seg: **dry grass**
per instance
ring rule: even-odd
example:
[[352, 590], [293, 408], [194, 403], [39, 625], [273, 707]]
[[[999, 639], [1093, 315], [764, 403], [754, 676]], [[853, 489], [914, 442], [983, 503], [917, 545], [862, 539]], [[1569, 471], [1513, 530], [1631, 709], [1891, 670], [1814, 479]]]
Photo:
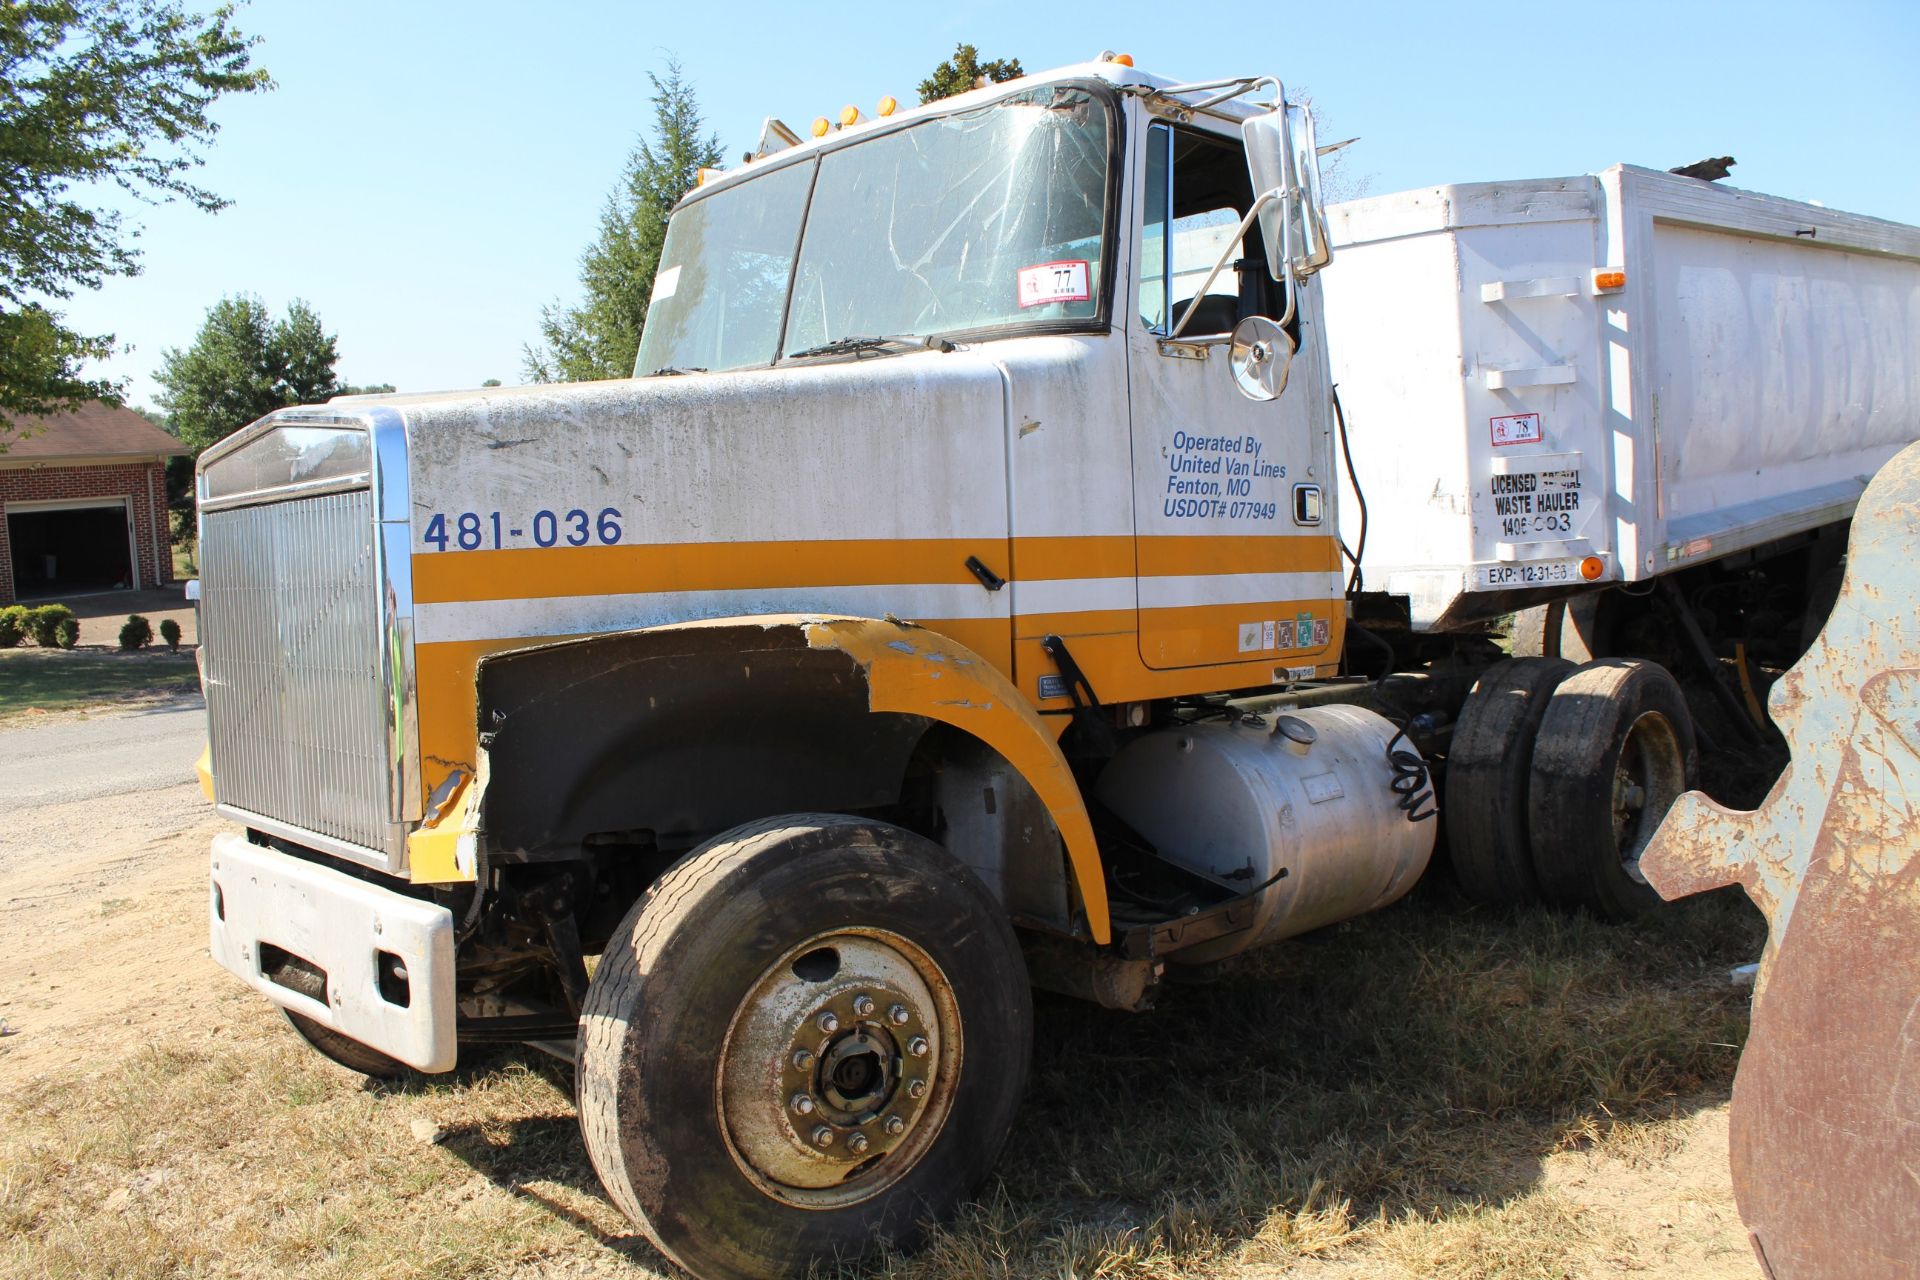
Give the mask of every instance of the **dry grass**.
[[[1762, 927], [1744, 900], [1722, 896], [1682, 904], [1658, 920], [1622, 929], [1540, 913], [1486, 914], [1430, 892], [1379, 915], [1229, 964], [1204, 983], [1170, 990], [1155, 1013], [1128, 1016], [1041, 997], [1032, 1090], [1007, 1153], [976, 1204], [912, 1255], [885, 1255], [854, 1274], [900, 1280], [1330, 1276], [1558, 1278], [1639, 1266], [1638, 1245], [1611, 1220], [1544, 1184], [1543, 1163], [1556, 1152], [1591, 1149], [1611, 1159], [1657, 1161], [1684, 1130], [1695, 1101], [1724, 1099], [1746, 1029], [1746, 993], [1726, 986], [1725, 968], [1758, 954]], [[482, 1054], [449, 1079], [367, 1086], [309, 1054], [254, 998], [234, 990], [216, 1002], [219, 1026], [191, 1026], [82, 1078], [39, 1079], [0, 1101], [0, 1274], [25, 1277], [634, 1275], [665, 1268], [600, 1195], [573, 1126], [569, 1072], [534, 1055]]]

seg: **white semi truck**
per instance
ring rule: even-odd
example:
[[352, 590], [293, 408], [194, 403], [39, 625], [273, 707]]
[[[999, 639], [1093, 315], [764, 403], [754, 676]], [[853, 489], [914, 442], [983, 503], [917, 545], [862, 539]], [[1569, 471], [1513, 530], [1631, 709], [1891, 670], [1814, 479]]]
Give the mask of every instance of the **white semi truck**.
[[[674, 213], [632, 380], [350, 400], [275, 413], [203, 455], [199, 483], [208, 796], [236, 826], [213, 845], [209, 917], [214, 958], [276, 1003], [319, 1051], [365, 1073], [450, 1070], [463, 1044], [529, 1042], [574, 1060], [585, 1143], [612, 1199], [673, 1258], [701, 1277], [772, 1276], [914, 1233], [953, 1209], [993, 1164], [1020, 1102], [1031, 1040], [1030, 982], [1132, 1009], [1152, 1001], [1168, 966], [1210, 962], [1393, 902], [1425, 873], [1443, 825], [1459, 879], [1477, 897], [1628, 915], [1653, 903], [1636, 859], [1698, 758], [1695, 706], [1719, 715], [1715, 746], [1758, 731], [1733, 683], [1816, 629], [1851, 507], [1877, 463], [1920, 432], [1920, 231], [1646, 171], [1427, 191], [1323, 209], [1310, 123], [1270, 77], [1177, 85], [1109, 57], [799, 139], [781, 126], [740, 170], [708, 176]], [[1510, 658], [1496, 642], [1518, 612], [1533, 655]], [[1187, 261], [1204, 242], [1224, 249], [1206, 272]]]

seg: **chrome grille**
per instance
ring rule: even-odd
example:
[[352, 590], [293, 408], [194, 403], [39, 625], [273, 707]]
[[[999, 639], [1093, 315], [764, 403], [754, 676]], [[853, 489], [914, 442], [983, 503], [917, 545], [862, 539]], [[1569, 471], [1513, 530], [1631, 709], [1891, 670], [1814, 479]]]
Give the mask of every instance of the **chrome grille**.
[[216, 793], [218, 802], [378, 852], [386, 850], [392, 833], [386, 697], [382, 678], [380, 609], [372, 494], [362, 490], [201, 513], [201, 567], [204, 586], [200, 626]]

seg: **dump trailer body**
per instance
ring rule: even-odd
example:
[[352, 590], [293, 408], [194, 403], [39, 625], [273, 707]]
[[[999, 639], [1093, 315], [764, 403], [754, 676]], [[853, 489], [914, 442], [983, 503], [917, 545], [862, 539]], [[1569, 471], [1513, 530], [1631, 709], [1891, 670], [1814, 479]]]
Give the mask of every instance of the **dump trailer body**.
[[[1920, 229], [1634, 167], [1616, 166], [1598, 175], [1427, 188], [1339, 205], [1330, 211], [1336, 258], [1323, 277], [1330, 355], [1369, 516], [1363, 564], [1366, 589], [1405, 597], [1416, 629], [1454, 630], [1586, 582], [1635, 582], [1848, 518], [1873, 472], [1920, 431]], [[1349, 485], [1340, 504], [1343, 538], [1357, 546], [1361, 510]]]

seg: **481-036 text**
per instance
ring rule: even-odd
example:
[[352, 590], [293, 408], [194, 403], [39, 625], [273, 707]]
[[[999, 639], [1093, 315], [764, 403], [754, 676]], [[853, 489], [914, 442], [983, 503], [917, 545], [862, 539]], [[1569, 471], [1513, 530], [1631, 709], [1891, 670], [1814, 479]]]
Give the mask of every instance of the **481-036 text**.
[[579, 547], [591, 544], [616, 545], [622, 540], [620, 509], [608, 507], [593, 513], [577, 508], [558, 513], [544, 509], [534, 512], [530, 519], [521, 521], [497, 511], [431, 515], [422, 532], [422, 543], [436, 551], [493, 549], [529, 545], [544, 548], [562, 544]]

